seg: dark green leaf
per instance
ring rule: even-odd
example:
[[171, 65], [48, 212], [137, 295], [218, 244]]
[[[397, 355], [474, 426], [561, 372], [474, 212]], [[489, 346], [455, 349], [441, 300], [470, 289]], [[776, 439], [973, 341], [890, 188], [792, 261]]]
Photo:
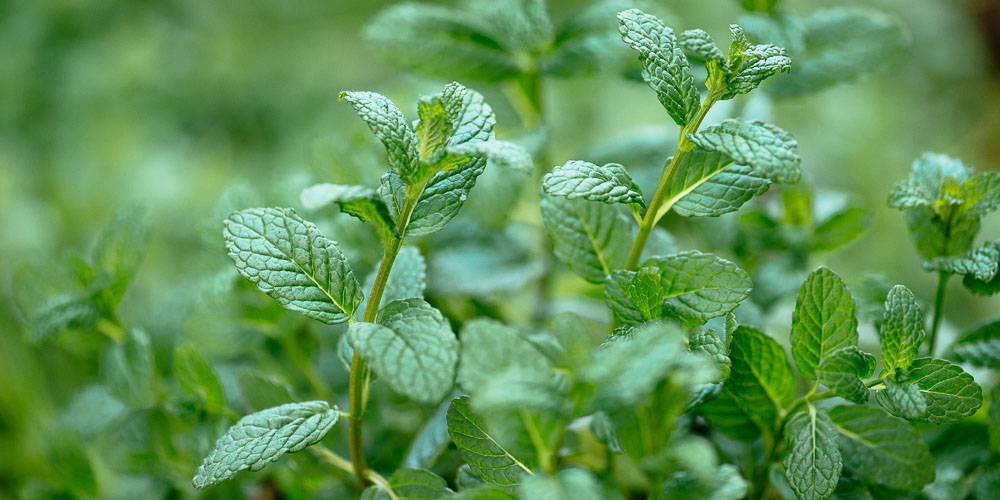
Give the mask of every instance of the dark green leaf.
[[787, 448], [783, 461], [787, 479], [799, 500], [821, 500], [831, 497], [841, 473], [842, 463], [837, 428], [826, 412], [809, 405], [807, 410], [796, 413], [788, 420], [784, 431]]
[[784, 349], [773, 339], [758, 330], [740, 325], [733, 334], [730, 355], [732, 362], [731, 373], [724, 386], [734, 397], [736, 404], [754, 420], [768, 426], [772, 425], [778, 417], [780, 410], [794, 395], [796, 385], [795, 376], [787, 360]]
[[934, 479], [934, 459], [915, 429], [905, 421], [889, 416], [875, 408], [860, 406], [840, 406], [830, 410], [830, 416], [840, 432], [840, 445], [845, 469], [853, 475], [863, 480], [897, 489], [919, 489]]
[[821, 362], [817, 370], [818, 380], [835, 394], [858, 404], [868, 403], [870, 392], [862, 380], [871, 377], [874, 373], [876, 361], [875, 357], [853, 346], [846, 346], [833, 352]]
[[192, 344], [187, 343], [179, 346], [174, 350], [173, 367], [173, 373], [182, 391], [199, 399], [204, 405], [205, 409], [211, 413], [218, 413], [222, 411], [225, 405], [225, 400], [223, 390], [215, 373], [210, 365]]
[[612, 271], [624, 267], [632, 237], [632, 226], [616, 206], [600, 202], [579, 199], [572, 200], [561, 197], [543, 195], [541, 202], [542, 217], [546, 230], [553, 242], [555, 255], [581, 277], [595, 283], [601, 283]]
[[855, 306], [851, 295], [843, 281], [830, 268], [820, 267], [807, 278], [800, 288], [793, 317], [790, 338], [792, 346], [792, 355], [800, 372], [809, 379], [816, 379], [816, 369], [822, 361], [834, 351], [844, 346], [856, 346], [858, 342], [857, 320], [854, 314]]
[[453, 400], [447, 414], [448, 432], [460, 453], [475, 475], [486, 482], [503, 485], [514, 485], [519, 483], [524, 475], [531, 475], [531, 471], [492, 437], [488, 434], [483, 420], [471, 411], [469, 398], [465, 396]]
[[719, 124], [707, 127], [698, 132], [688, 134], [689, 140], [706, 150], [719, 152], [731, 158], [738, 164], [750, 166], [758, 173], [780, 183], [797, 183], [801, 174], [801, 159], [798, 152], [798, 144], [791, 135], [774, 125], [758, 121], [745, 121], [730, 119]]
[[912, 292], [903, 285], [896, 285], [889, 292], [885, 301], [883, 321], [879, 329], [882, 349], [882, 362], [885, 372], [891, 372], [897, 368], [908, 368], [917, 356], [919, 347], [923, 341], [925, 335], [924, 328], [925, 319], [923, 313]]

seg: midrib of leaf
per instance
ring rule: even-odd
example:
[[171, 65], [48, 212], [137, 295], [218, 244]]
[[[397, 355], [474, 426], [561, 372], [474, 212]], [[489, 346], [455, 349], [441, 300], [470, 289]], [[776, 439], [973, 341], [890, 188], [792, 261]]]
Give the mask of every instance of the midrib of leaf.
[[570, 202], [573, 206], [575, 212], [583, 227], [587, 237], [595, 251], [595, 253], [602, 267], [603, 272], [606, 277], [611, 272], [602, 251], [598, 245], [596, 238], [595, 238], [589, 225], [581, 213], [577, 204], [574, 200], [570, 200]]
[[[330, 292], [320, 284], [314, 276], [308, 272], [291, 256], [282, 251], [278, 245], [272, 243], [281, 255], [294, 264], [297, 269], [311, 281], [329, 298], [331, 302], [340, 309], [344, 314], [348, 316], [347, 322], [353, 321], [353, 319], [344, 306], [332, 296]], [[243, 225], [250, 231], [258, 235], [263, 239], [271, 243], [266, 235], [260, 233], [247, 225]], [[286, 225], [286, 233], [290, 242], [294, 241], [292, 233]], [[315, 246], [310, 241], [310, 247]]]
[[[488, 433], [486, 431], [470, 418], [463, 414], [463, 418], [472, 426], [481, 432], [484, 437], [492, 443], [497, 446], [497, 448], [503, 451], [503, 456], [508, 457], [511, 461], [530, 475], [534, 475], [532, 471], [510, 453]], [[476, 436], [465, 434], [455, 429], [454, 433], [473, 439], [480, 439]], [[492, 469], [501, 469], [506, 467], [495, 467]], [[488, 468], [481, 465], [478, 465], [478, 467]]]
[[907, 458], [895, 454], [885, 448], [879, 447], [875, 444], [859, 435], [844, 428], [835, 422], [834, 423], [838, 429], [838, 431], [856, 441], [860, 442], [872, 450], [877, 450], [882, 453], [893, 458], [897, 459], [902, 462], [908, 462]]
[[688, 188], [684, 189], [675, 196], [669, 199], [665, 200], [661, 207], [657, 212], [656, 217], [657, 221], [667, 214], [672, 208], [672, 206], [706, 182], [730, 166], [734, 164], [733, 160], [725, 163], [723, 167], [714, 171], [696, 182]]

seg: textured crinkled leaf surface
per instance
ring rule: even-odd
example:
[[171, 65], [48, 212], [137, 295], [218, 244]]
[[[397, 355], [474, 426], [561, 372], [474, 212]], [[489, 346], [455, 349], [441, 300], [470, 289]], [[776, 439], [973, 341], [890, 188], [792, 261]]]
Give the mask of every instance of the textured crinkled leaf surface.
[[642, 76], [649, 86], [656, 92], [658, 99], [676, 123], [682, 126], [691, 121], [697, 113], [701, 104], [700, 95], [695, 83], [689, 64], [671, 28], [665, 26], [660, 19], [636, 9], [631, 9], [617, 14], [620, 21], [619, 30], [624, 41], [639, 53], [639, 60], [643, 67]]
[[758, 172], [776, 182], [785, 183], [796, 183], [801, 175], [801, 159], [798, 152], [798, 144], [790, 134], [774, 125], [758, 121], [745, 121], [730, 119], [688, 135], [689, 140], [706, 150], [720, 152], [731, 158], [738, 164], [750, 166]]
[[280, 208], [255, 208], [234, 213], [225, 221], [224, 234], [227, 249], [239, 273], [288, 309], [300, 312], [307, 316], [329, 324], [343, 323], [352, 317], [363, 296], [359, 284], [338, 244], [324, 237], [315, 225], [298, 217], [293, 210]]
[[380, 309], [376, 323], [350, 323], [347, 334], [350, 342], [361, 356], [370, 363], [373, 371], [395, 391], [417, 401], [434, 404], [449, 393], [454, 382], [458, 355], [458, 342], [448, 323], [437, 310], [421, 299], [411, 298], [392, 302]]
[[920, 419], [927, 416], [927, 404], [917, 384], [905, 381], [900, 383], [895, 381], [890, 377], [886, 377], [883, 381], [885, 389], [876, 393], [876, 399], [881, 406], [892, 415], [909, 419]]
[[924, 326], [924, 315], [912, 292], [903, 285], [896, 285], [889, 292], [885, 301], [883, 321], [879, 331], [882, 351], [882, 362], [885, 372], [892, 372], [896, 367], [907, 368], [917, 356], [919, 347], [925, 337]]
[[787, 52], [784, 48], [769, 44], [756, 45], [747, 43], [742, 28], [737, 25], [730, 25], [734, 40], [734, 46], [743, 49], [734, 52], [731, 50], [729, 64], [732, 73], [726, 78], [726, 91], [722, 97], [727, 100], [738, 94], [746, 94], [756, 88], [766, 79], [779, 72], [788, 72], [792, 66], [792, 62]]
[[723, 379], [729, 377], [731, 366], [731, 361], [729, 355], [729, 347], [724, 339], [713, 330], [705, 329], [702, 329], [692, 332], [689, 338], [689, 348], [694, 352], [700, 352], [705, 354], [712, 358], [715, 362], [722, 375]]
[[957, 360], [976, 366], [1000, 369], [1000, 320], [981, 325], [961, 338], [951, 346], [949, 350]]
[[1000, 245], [995, 242], [986, 242], [986, 243], [962, 256], [940, 257], [933, 259], [924, 263], [925, 270], [932, 271], [942, 271], [953, 274], [968, 275], [980, 281], [988, 281], [996, 277], [1000, 263]]
[[643, 263], [642, 268], [652, 267], [658, 270], [660, 275], [658, 297], [662, 302], [664, 314], [677, 317], [688, 323], [698, 324], [715, 317], [721, 316], [733, 310], [749, 295], [752, 283], [748, 275], [735, 264], [714, 255], [695, 251], [688, 251], [666, 256], [652, 258]]
[[809, 379], [816, 379], [815, 371], [824, 358], [839, 348], [858, 345], [857, 323], [853, 298], [843, 281], [830, 268], [820, 267], [811, 274], [801, 286], [793, 315], [790, 338], [793, 357], [800, 372]]
[[969, 374], [960, 367], [944, 360], [931, 358], [919, 358], [911, 365], [909, 381], [917, 384], [927, 404], [927, 420], [933, 423], [945, 423], [959, 421], [975, 413], [983, 403], [983, 390]]
[[704, 61], [721, 61], [725, 59], [725, 56], [708, 33], [700, 29], [691, 29], [683, 31], [678, 37], [678, 42], [685, 53], [698, 59]]
[[291, 403], [268, 409], [243, 417], [217, 441], [211, 453], [197, 470], [193, 483], [196, 488], [204, 488], [233, 477], [239, 471], [248, 469], [256, 471], [277, 460], [286, 453], [296, 452], [320, 441], [338, 420], [340, 413], [336, 408], [332, 408], [323, 400], [298, 403]]
[[796, 413], [788, 420], [784, 431], [787, 448], [783, 461], [788, 482], [799, 500], [823, 500], [829, 498], [836, 487], [842, 467], [842, 462], [837, 428], [826, 412], [809, 405], [807, 410]]
[[556, 167], [542, 178], [542, 190], [549, 195], [574, 199], [581, 198], [586, 200], [610, 203], [636, 203], [644, 205], [641, 190], [622, 165], [612, 163], [600, 167], [587, 161], [571, 160], [565, 164]]
[[404, 179], [408, 180], [417, 173], [419, 166], [418, 140], [415, 133], [401, 112], [391, 100], [381, 94], [365, 91], [346, 91], [340, 93], [340, 99], [345, 100], [352, 104], [357, 113], [366, 123], [374, 134], [384, 145], [388, 153], [389, 165], [399, 173]]
[[532, 474], [526, 465], [517, 459], [492, 437], [488, 434], [484, 421], [470, 409], [470, 397], [464, 396], [453, 400], [447, 414], [448, 431], [459, 452], [476, 476], [486, 482], [503, 485], [514, 485], [519, 483], [525, 474]]
[[682, 158], [667, 194], [664, 206], [672, 206], [673, 210], [683, 216], [716, 216], [736, 211], [754, 196], [759, 195], [766, 191], [771, 183], [769, 179], [752, 168], [744, 165], [735, 165], [731, 158], [719, 152], [696, 147]]
[[735, 398], [736, 404], [748, 414], [760, 420], [763, 424], [770, 425], [776, 420], [782, 405], [793, 397], [796, 385], [795, 376], [787, 360], [784, 349], [773, 339], [759, 331], [741, 324], [734, 332], [730, 348], [730, 356], [732, 364], [730, 377], [725, 381], [725, 387]]
[[542, 195], [541, 209], [544, 226], [553, 242], [555, 256], [583, 278], [595, 283], [602, 282], [611, 271], [624, 267], [633, 233], [632, 226], [616, 205], [581, 199], [571, 200], [563, 197]]
[[534, 165], [531, 155], [524, 147], [510, 142], [497, 140], [467, 142], [447, 148], [448, 153], [455, 156], [465, 156], [482, 155], [492, 164], [524, 174], [529, 174], [533, 171]]
[[870, 392], [862, 380], [873, 376], [876, 363], [875, 357], [853, 346], [847, 346], [833, 352], [821, 362], [817, 370], [819, 381], [837, 395], [858, 404], [868, 403]]
[[840, 433], [840, 445], [845, 469], [852, 475], [865, 481], [899, 489], [918, 489], [934, 479], [934, 460], [918, 433], [908, 422], [889, 416], [875, 408], [863, 406], [840, 406], [830, 410], [829, 415]]

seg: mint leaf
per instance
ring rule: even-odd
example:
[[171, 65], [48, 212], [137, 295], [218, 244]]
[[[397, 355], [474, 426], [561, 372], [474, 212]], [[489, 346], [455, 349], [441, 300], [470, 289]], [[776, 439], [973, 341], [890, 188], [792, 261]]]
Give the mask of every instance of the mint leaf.
[[524, 147], [510, 142], [497, 140], [469, 142], [447, 147], [448, 154], [458, 157], [470, 157], [481, 155], [493, 164], [502, 168], [509, 169], [522, 174], [531, 174], [534, 169], [534, 162], [530, 154]]
[[601, 282], [614, 270], [624, 267], [632, 236], [631, 224], [615, 206], [604, 203], [579, 199], [575, 200], [555, 196], [543, 195], [541, 201], [542, 219], [547, 233], [552, 240], [556, 257], [577, 274], [590, 282], [597, 283]]
[[796, 385], [795, 376], [787, 360], [784, 349], [773, 339], [759, 331], [741, 324], [733, 333], [730, 349], [730, 357], [732, 361], [731, 373], [724, 386], [734, 397], [736, 405], [749, 415], [755, 421], [770, 427], [777, 419], [781, 409], [794, 395]]
[[[680, 318], [686, 325], [702, 324], [709, 319], [727, 314], [736, 308], [749, 294], [752, 284], [748, 275], [736, 265], [715, 255], [692, 251], [687, 251], [671, 255], [651, 258], [644, 263], [640, 269], [653, 268], [659, 272], [659, 290], [655, 297], [662, 301], [663, 315]], [[647, 291], [643, 288], [632, 292], [631, 299], [634, 301]]]
[[885, 390], [876, 392], [876, 401], [892, 415], [913, 420], [927, 417], [927, 404], [917, 384], [905, 381], [900, 383], [895, 382], [892, 377], [888, 376], [883, 379]]
[[725, 57], [709, 34], [703, 30], [699, 29], [686, 30], [679, 35], [678, 42], [680, 46], [688, 56], [700, 61], [725, 61]]
[[691, 333], [688, 344], [692, 352], [700, 352], [712, 358], [724, 379], [729, 376], [732, 364], [729, 355], [729, 343], [713, 330], [701, 328], [703, 329], [697, 329]]
[[770, 180], [750, 167], [743, 165], [735, 165], [730, 157], [718, 152], [696, 147], [682, 158], [666, 196], [664, 207], [672, 207], [674, 211], [683, 216], [717, 216], [736, 211], [754, 196], [764, 193], [771, 184]]
[[522, 71], [513, 54], [504, 49], [490, 25], [483, 19], [471, 12], [440, 5], [417, 3], [403, 3], [386, 8], [374, 17], [364, 28], [363, 35], [366, 44], [374, 51], [396, 65], [432, 76], [447, 78], [460, 77], [483, 81], [497, 81], [510, 78]]
[[1000, 245], [995, 242], [987, 242], [980, 247], [970, 251], [962, 256], [940, 257], [931, 260], [924, 263], [924, 269], [928, 271], [941, 271], [953, 274], [968, 276], [975, 280], [987, 282], [993, 279], [1000, 268]]
[[448, 487], [447, 483], [444, 479], [430, 471], [422, 469], [402, 468], [393, 473], [388, 482], [394, 496], [390, 496], [381, 486], [372, 486], [366, 489], [360, 498], [363, 500], [429, 500], [452, 497], [453, 492]]
[[629, 9], [618, 14], [622, 39], [639, 54], [643, 78], [656, 93], [659, 100], [673, 120], [679, 125], [684, 126], [693, 119], [701, 105], [700, 95], [695, 85], [689, 64], [676, 40], [673, 30], [656, 17], [645, 13], [637, 9]]
[[419, 118], [416, 127], [419, 157], [425, 160], [430, 158], [445, 144], [452, 133], [455, 125], [448, 115], [440, 96], [430, 96], [421, 98], [418, 103], [418, 114]]
[[829, 415], [840, 433], [840, 448], [842, 453], [844, 469], [854, 476], [867, 482], [883, 485], [894, 489], [909, 490], [919, 489], [934, 479], [934, 460], [927, 447], [915, 429], [905, 421], [887, 415], [878, 409], [864, 406], [839, 406], [830, 410]]
[[332, 408], [324, 401], [312, 401], [300, 403], [291, 403], [268, 409], [243, 417], [224, 434], [215, 444], [212, 451], [197, 470], [192, 482], [196, 488], [202, 489], [235, 476], [237, 472], [248, 469], [256, 471], [277, 460], [284, 454], [296, 452], [320, 441], [339, 419], [340, 412], [336, 407]]
[[461, 341], [461, 355], [458, 373], [461, 386], [475, 396], [488, 387], [492, 379], [505, 372], [548, 372], [550, 368], [548, 359], [526, 338], [514, 329], [494, 320], [484, 319], [473, 319], [464, 324], [460, 334]]
[[469, 406], [470, 397], [464, 396], [453, 400], [447, 414], [448, 431], [460, 454], [476, 476], [486, 482], [502, 485], [517, 485], [524, 475], [532, 475], [531, 471], [492, 437], [488, 434], [482, 418], [472, 412]]
[[912, 292], [903, 285], [896, 285], [888, 293], [885, 304], [883, 320], [879, 330], [882, 349], [882, 364], [885, 372], [891, 372], [897, 368], [908, 368], [917, 356], [919, 347], [925, 337], [924, 326], [925, 319], [923, 313]]
[[809, 250], [814, 252], [827, 251], [843, 246], [858, 237], [870, 224], [869, 217], [864, 209], [857, 207], [848, 207], [824, 220], [813, 229], [809, 244]]
[[321, 183], [309, 187], [303, 190], [299, 199], [306, 210], [315, 211], [336, 202], [342, 211], [363, 221], [373, 220], [385, 240], [388, 236], [397, 234], [395, 223], [384, 202], [375, 190], [364, 186]]
[[589, 162], [577, 160], [571, 160], [565, 164], [556, 167], [542, 178], [542, 190], [549, 195], [564, 197], [570, 199], [582, 199], [607, 203], [617, 203], [645, 205], [641, 190], [622, 165], [613, 163], [599, 166]]
[[458, 359], [458, 343], [448, 323], [437, 310], [421, 299], [412, 298], [391, 302], [380, 310], [375, 323], [350, 323], [347, 333], [349, 341], [361, 356], [370, 363], [373, 371], [395, 391], [417, 401], [434, 404], [449, 393], [454, 382], [456, 366]]
[[839, 479], [842, 467], [842, 462], [837, 428], [825, 411], [817, 409], [810, 404], [806, 410], [794, 414], [786, 423], [784, 432], [787, 448], [783, 461], [785, 476], [799, 500], [819, 500], [828, 498], [833, 492]]
[[555, 476], [534, 476], [526, 479], [518, 488], [518, 492], [521, 498], [528, 499], [575, 500], [601, 500], [605, 498], [602, 487], [590, 472], [579, 468], [569, 468], [559, 471]]
[[921, 358], [914, 361], [910, 368], [910, 376], [906, 381], [916, 383], [927, 404], [927, 420], [933, 423], [946, 423], [959, 421], [975, 413], [982, 404], [983, 398], [982, 390], [972, 377], [958, 366], [944, 360], [931, 358]]
[[980, 326], [963, 336], [950, 347], [949, 351], [956, 361], [967, 363], [979, 367], [984, 367], [996, 369], [1000, 368], [1000, 319]]
[[257, 208], [236, 212], [226, 219], [223, 233], [229, 255], [233, 260], [239, 273], [286, 308], [328, 324], [343, 323], [352, 317], [363, 296], [358, 283], [338, 244], [324, 237], [315, 225], [298, 217], [293, 210], [280, 208]]
[[816, 369], [823, 360], [834, 351], [844, 346], [856, 346], [858, 342], [857, 323], [853, 298], [843, 281], [830, 268], [820, 267], [810, 274], [801, 286], [793, 315], [790, 339], [792, 346], [792, 355], [800, 372], [809, 379], [816, 379]]
[[876, 362], [875, 357], [853, 346], [848, 346], [835, 350], [821, 362], [817, 369], [818, 380], [835, 394], [858, 404], [865, 404], [869, 401], [870, 392], [863, 381], [874, 374]]
[[622, 44], [618, 28], [617, 13], [628, 8], [635, 7], [638, 3], [626, 0], [599, 0], [574, 10], [570, 16], [558, 26], [550, 53], [544, 56], [541, 61], [541, 69], [546, 74], [562, 77], [569, 77], [595, 74], [601, 72], [623, 72], [628, 60], [632, 55], [627, 47]]
[[973, 171], [959, 160], [942, 154], [924, 153], [912, 164], [909, 178], [896, 184], [889, 193], [889, 207], [903, 209], [919, 207], [931, 207], [937, 204], [943, 197], [942, 192], [945, 187], [945, 180], [950, 178], [959, 183], [963, 183], [973, 176]]
[[749, 166], [759, 173], [776, 182], [785, 183], [797, 183], [801, 173], [801, 159], [798, 152], [798, 144], [792, 136], [775, 125], [758, 121], [745, 121], [729, 119], [719, 124], [707, 127], [697, 132], [688, 134], [688, 139], [705, 150], [719, 152], [733, 159], [736, 163]]
[[126, 331], [124, 341], [120, 344], [113, 345], [106, 351], [102, 366], [103, 374], [107, 384], [118, 397], [135, 407], [144, 407], [152, 404], [154, 393], [155, 361], [152, 343], [148, 335], [144, 330], [137, 328], [131, 328]]
[[135, 206], [121, 209], [101, 233], [91, 255], [92, 276], [89, 285], [92, 290], [100, 290], [99, 299], [106, 309], [113, 310], [119, 305], [130, 282], [137, 272], [145, 255], [149, 242], [152, 222], [149, 210], [142, 206]]
[[186, 343], [177, 347], [174, 352], [173, 363], [173, 373], [182, 391], [189, 395], [196, 397], [202, 403], [207, 411], [214, 414], [220, 413], [225, 408], [225, 400], [222, 387], [214, 371], [210, 365], [192, 344]]
[[401, 112], [390, 99], [380, 94], [373, 92], [344, 91], [339, 94], [339, 99], [349, 102], [375, 135], [384, 145], [388, 153], [388, 159], [390, 167], [397, 171], [404, 181], [410, 182], [419, 170], [419, 163], [418, 140], [413, 130]]
[[746, 94], [758, 87], [761, 82], [779, 72], [787, 72], [791, 70], [792, 64], [787, 52], [784, 48], [769, 44], [750, 44], [746, 39], [743, 29], [737, 25], [730, 25], [733, 40], [730, 50], [728, 63], [729, 73], [726, 78], [726, 91], [723, 95], [722, 99], [730, 99], [739, 94]]

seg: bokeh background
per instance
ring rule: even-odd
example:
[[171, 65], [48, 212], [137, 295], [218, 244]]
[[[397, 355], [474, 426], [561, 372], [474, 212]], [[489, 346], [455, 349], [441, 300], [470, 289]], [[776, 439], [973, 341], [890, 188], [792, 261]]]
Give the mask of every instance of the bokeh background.
[[[180, 338], [198, 339], [200, 329], [215, 328], [213, 321], [185, 317], [196, 286], [226, 263], [221, 237], [222, 208], [251, 199], [265, 205], [297, 206], [299, 190], [313, 181], [344, 180], [345, 172], [383, 172], [383, 153], [350, 108], [335, 98], [340, 90], [374, 90], [388, 95], [413, 117], [418, 95], [435, 92], [445, 82], [398, 70], [366, 48], [359, 34], [364, 23], [391, 2], [383, 0], [213, 0], [8, 0], [0, 4], [0, 271], [0, 475], [0, 498], [17, 498], [52, 471], [46, 454], [47, 424], [58, 418], [81, 385], [99, 378], [95, 341], [33, 345], [25, 342], [22, 312], [13, 298], [21, 284], [15, 277], [21, 266], [63, 262], [71, 251], [86, 251], [119, 207], [141, 202], [154, 218], [150, 249], [120, 312], [124, 322], [144, 323], [153, 336], [158, 360], [168, 366], [171, 346]], [[923, 272], [900, 213], [885, 207], [886, 193], [922, 151], [954, 155], [979, 170], [1000, 170], [1000, 2], [993, 0], [871, 0], [848, 5], [868, 5], [898, 17], [907, 28], [910, 48], [886, 68], [857, 81], [768, 105], [769, 119], [795, 135], [800, 144], [806, 180], [819, 189], [842, 193], [868, 213], [869, 229], [850, 245], [816, 258], [852, 281], [873, 270], [914, 288], [925, 302], [933, 299], [934, 275]], [[548, 81], [542, 90], [551, 141], [548, 157], [553, 165], [579, 156], [589, 146], [640, 130], [676, 130], [646, 85], [608, 75]], [[661, 1], [677, 28], [703, 27], [719, 41], [728, 40], [727, 26], [744, 14], [734, 0]], [[971, 297], [953, 280], [946, 307], [945, 333], [963, 331], [1000, 312], [1000, 300]], [[465, 82], [484, 93], [498, 112], [498, 136], [520, 123], [498, 86]], [[689, 229], [695, 222], [668, 219], [668, 229], [677, 229], [681, 247], [726, 253]], [[241, 359], [227, 340], [202, 342], [208, 357], [224, 364]], [[784, 0], [788, 12], [805, 14], [831, 4], [824, 0]], [[575, 0], [549, 0], [551, 15], [558, 21], [580, 7]], [[95, 459], [98, 479], [112, 477], [113, 458]], [[1000, 237], [1000, 219], [986, 221], [983, 233], [988, 240]], [[151, 491], [165, 494], [151, 470]], [[370, 263], [377, 255], [353, 257]]]

